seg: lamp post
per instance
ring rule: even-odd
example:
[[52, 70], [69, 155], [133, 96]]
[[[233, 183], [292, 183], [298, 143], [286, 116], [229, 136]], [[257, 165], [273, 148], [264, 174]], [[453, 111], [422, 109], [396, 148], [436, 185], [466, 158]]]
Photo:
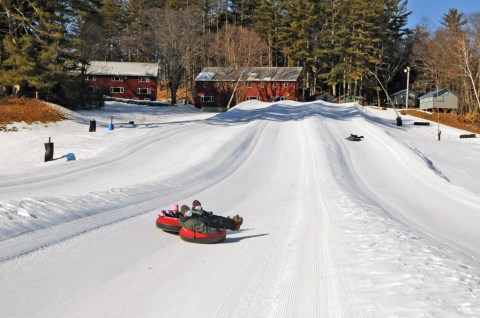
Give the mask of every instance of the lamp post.
[[406, 95], [405, 99], [406, 101], [405, 106], [406, 104], [406, 109], [408, 112], [409, 98], [409, 81], [410, 67], [406, 67], [404, 70], [404, 71], [407, 75], [407, 82], [406, 91]]
[[433, 97], [434, 107], [434, 109], [436, 105], [437, 111], [437, 139], [439, 142], [441, 138], [440, 121], [439, 113], [438, 100], [438, 95], [439, 91], [438, 89], [438, 85], [436, 85], [436, 92], [435, 92]]

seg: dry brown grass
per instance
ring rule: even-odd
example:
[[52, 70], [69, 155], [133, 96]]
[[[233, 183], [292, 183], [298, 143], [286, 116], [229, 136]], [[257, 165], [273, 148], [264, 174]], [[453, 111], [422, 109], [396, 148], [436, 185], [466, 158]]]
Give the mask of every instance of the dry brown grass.
[[16, 122], [21, 122], [23, 121], [29, 124], [36, 122], [44, 123], [55, 122], [63, 120], [66, 118], [59, 110], [39, 100], [24, 98], [0, 98], [0, 130], [6, 130], [6, 125]]
[[[409, 115], [421, 118], [432, 121], [437, 122], [438, 118], [440, 123], [441, 124], [456, 128], [478, 134], [480, 134], [480, 116], [471, 114], [465, 115], [446, 114], [442, 113], [439, 114], [435, 113], [428, 113], [421, 111], [408, 109], [408, 115]], [[401, 113], [406, 114], [406, 110], [402, 110]]]

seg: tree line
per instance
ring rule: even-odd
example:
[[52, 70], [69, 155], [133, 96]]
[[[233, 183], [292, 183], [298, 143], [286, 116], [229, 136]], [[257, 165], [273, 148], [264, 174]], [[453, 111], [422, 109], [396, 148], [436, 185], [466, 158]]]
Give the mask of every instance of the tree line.
[[[468, 19], [454, 10], [445, 15], [442, 28], [432, 32], [422, 25], [412, 30], [407, 28], [408, 17], [407, 0], [169, 0], [0, 0], [0, 85], [7, 87], [21, 85], [23, 92], [71, 106], [82, 106], [90, 103], [87, 84], [78, 85], [72, 75], [85, 72], [88, 62], [94, 60], [142, 62], [158, 62], [161, 78], [172, 93], [172, 104], [176, 101], [176, 90], [181, 86], [193, 91], [193, 80], [202, 68], [208, 66], [240, 67], [261, 66], [301, 66], [304, 70], [304, 86], [307, 97], [325, 91], [335, 96], [365, 96], [369, 102], [381, 103], [384, 98], [381, 88], [382, 84], [391, 93], [404, 88], [406, 84], [403, 70], [407, 65], [412, 68], [412, 88], [425, 91], [446, 85], [462, 95], [462, 111], [475, 111], [473, 101], [478, 100], [479, 68], [478, 46], [478, 19]], [[448, 58], [437, 55], [448, 53]]]

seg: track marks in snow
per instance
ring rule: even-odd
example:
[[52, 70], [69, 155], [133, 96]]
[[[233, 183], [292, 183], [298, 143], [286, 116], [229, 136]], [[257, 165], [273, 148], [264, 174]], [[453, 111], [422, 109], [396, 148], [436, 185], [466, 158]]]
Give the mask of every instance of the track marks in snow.
[[[229, 175], [239, 167], [255, 146], [256, 140], [261, 134], [264, 125], [258, 125], [252, 129], [246, 128], [238, 130], [237, 139], [229, 143], [229, 147], [220, 147], [215, 153], [208, 154], [207, 159], [212, 156], [218, 160], [208, 164], [204, 161], [194, 162], [191, 166], [185, 165], [182, 171], [158, 182], [148, 183], [128, 188], [120, 188], [77, 195], [49, 197], [26, 198], [4, 202], [0, 202], [0, 226], [2, 230], [0, 238], [0, 262], [19, 256], [94, 229], [118, 222], [129, 218], [156, 210], [170, 203], [179, 201], [179, 188], [185, 197], [195, 194], [210, 187]], [[199, 182], [191, 183], [192, 180], [206, 180], [206, 182]], [[25, 222], [25, 218], [29, 218], [30, 222]]]
[[338, 181], [349, 176], [332, 174], [329, 170], [320, 170], [316, 167], [338, 166], [345, 167], [347, 163], [339, 156], [337, 161], [331, 161], [330, 153], [337, 151], [337, 144], [331, 142], [333, 139], [326, 127], [326, 122], [325, 118], [318, 119], [308, 122], [309, 127], [307, 135], [309, 139], [308, 146], [312, 154], [312, 161], [311, 166], [315, 168], [314, 179], [315, 183], [313, 187], [317, 192], [311, 196], [317, 198], [316, 206], [323, 212], [319, 214], [321, 227], [317, 228], [320, 244], [315, 264], [323, 264], [325, 291], [327, 297], [320, 294], [317, 301], [322, 302], [322, 297], [326, 298], [322, 306], [331, 306], [322, 312], [317, 312], [317, 317], [365, 317], [376, 308], [375, 301], [367, 298], [357, 289], [358, 279], [357, 275], [358, 266], [352, 266], [351, 261], [348, 256], [340, 252], [339, 238], [334, 234], [338, 233], [337, 228], [342, 225], [338, 218], [339, 213], [337, 203], [332, 194], [332, 190]]
[[[328, 179], [330, 183], [330, 202], [336, 206], [338, 222], [343, 228], [344, 235], [338, 237], [339, 257], [349, 255], [351, 259], [345, 260], [347, 269], [352, 271], [351, 277], [357, 276], [356, 287], [360, 295], [367, 298], [371, 306], [365, 310], [369, 317], [395, 317], [426, 316], [445, 317], [454, 311], [460, 317], [478, 317], [480, 313], [480, 270], [472, 259], [449, 246], [428, 236], [393, 217], [395, 215], [383, 198], [375, 195], [375, 191], [368, 189], [364, 183], [369, 178], [357, 176], [357, 170], [349, 152], [349, 148], [339, 146], [343, 141], [327, 124], [319, 128], [329, 146], [325, 148], [330, 150], [329, 159], [332, 164], [332, 178]], [[399, 159], [405, 158], [407, 154], [397, 149], [399, 145], [386, 144]], [[438, 291], [455, 289], [456, 294], [446, 294]], [[356, 260], [362, 260], [360, 269], [352, 263]], [[362, 129], [368, 129], [358, 122]], [[399, 298], [404, 301], [395, 303]]]
[[[363, 283], [358, 285], [364, 294], [378, 301], [380, 309], [374, 312], [374, 317], [417, 315], [419, 312], [426, 316], [436, 316], [443, 317], [454, 311], [465, 317], [478, 317], [480, 313], [480, 270], [469, 264], [473, 264], [469, 258], [458, 259], [459, 252], [428, 238], [386, 215], [380, 208], [351, 200], [346, 193], [335, 193], [340, 206], [343, 211], [342, 219], [345, 229], [341, 244], [346, 247], [344, 255], [351, 255], [352, 259], [361, 259], [363, 264]], [[437, 291], [454, 289], [454, 294], [446, 294]], [[398, 304], [392, 303], [396, 299], [403, 299]]]
[[415, 148], [410, 148], [413, 152], [417, 154], [427, 165], [429, 168], [439, 176], [444, 179], [448, 182], [450, 182], [450, 180], [438, 169], [436, 167], [432, 161], [428, 158], [419, 150]]

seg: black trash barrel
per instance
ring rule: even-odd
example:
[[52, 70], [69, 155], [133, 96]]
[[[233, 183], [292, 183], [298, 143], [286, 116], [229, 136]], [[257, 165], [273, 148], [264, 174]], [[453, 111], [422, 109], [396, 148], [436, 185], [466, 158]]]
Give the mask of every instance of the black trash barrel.
[[397, 126], [402, 126], [402, 120], [400, 116], [399, 116], [396, 118], [396, 122]]
[[49, 142], [44, 144], [45, 146], [45, 162], [54, 160], [53, 159], [54, 153], [54, 143], [52, 143], [49, 137]]
[[96, 130], [96, 122], [95, 120], [91, 120], [90, 123], [89, 132], [95, 132]]

